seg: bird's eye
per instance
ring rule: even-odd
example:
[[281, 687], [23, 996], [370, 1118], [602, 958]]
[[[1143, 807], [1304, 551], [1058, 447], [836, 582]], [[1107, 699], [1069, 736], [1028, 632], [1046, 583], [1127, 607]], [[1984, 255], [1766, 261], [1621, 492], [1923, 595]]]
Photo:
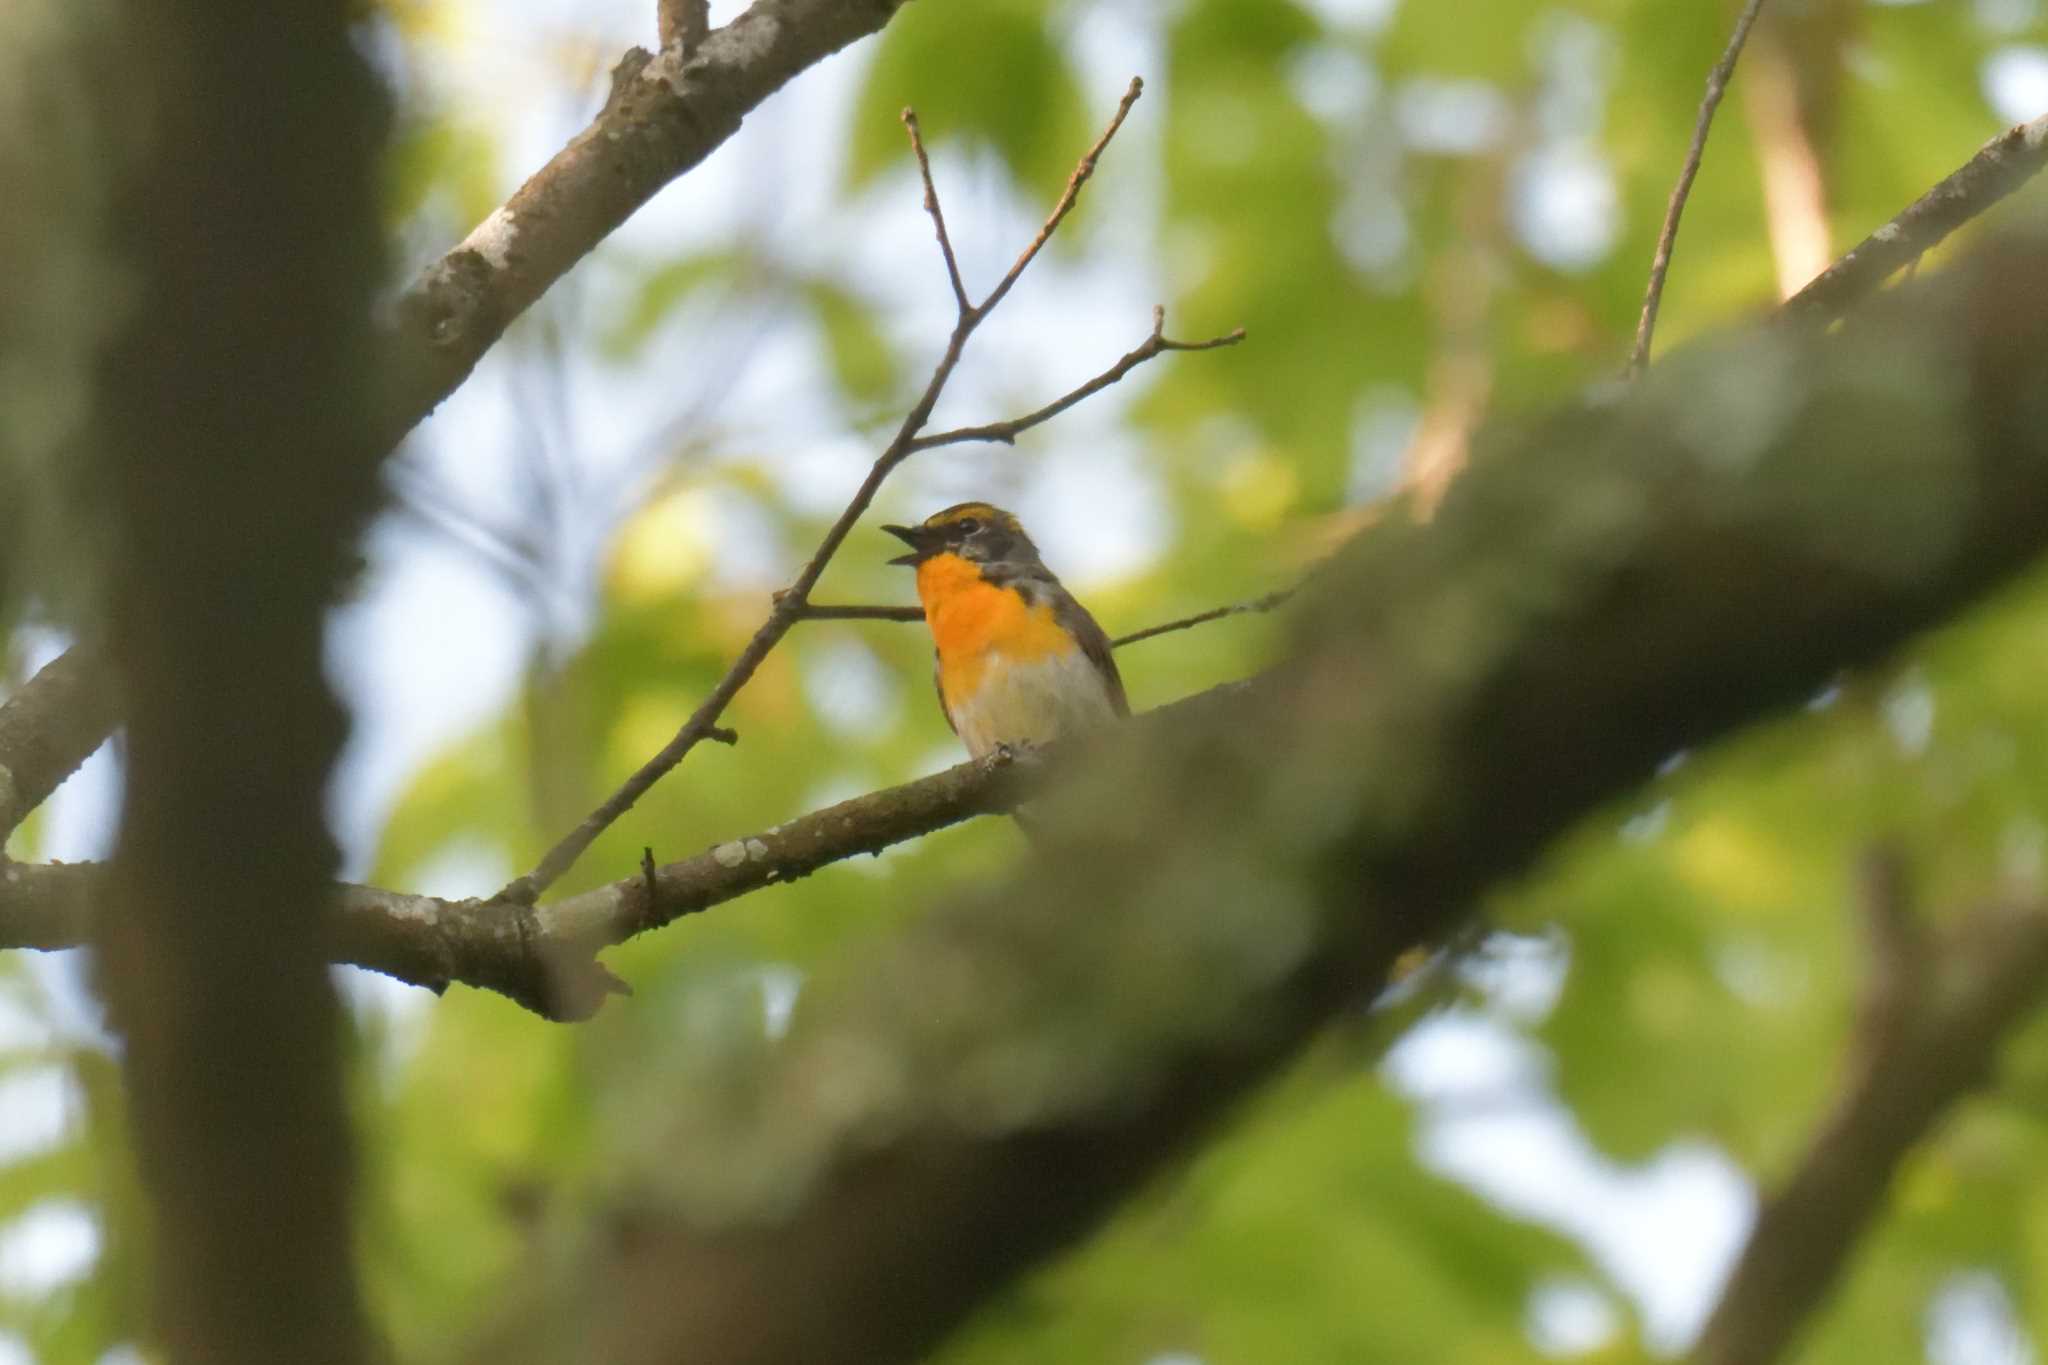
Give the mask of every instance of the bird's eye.
[[958, 534], [963, 535], [972, 535], [980, 529], [982, 524], [979, 519], [969, 517], [955, 523]]

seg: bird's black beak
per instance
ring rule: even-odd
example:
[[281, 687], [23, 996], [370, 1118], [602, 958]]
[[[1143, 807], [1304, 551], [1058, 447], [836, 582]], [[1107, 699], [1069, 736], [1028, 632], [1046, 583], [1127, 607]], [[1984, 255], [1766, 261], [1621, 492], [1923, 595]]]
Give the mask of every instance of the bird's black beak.
[[892, 565], [914, 566], [929, 555], [927, 538], [922, 528], [907, 527], [898, 525], [883, 525], [880, 529], [898, 538], [911, 547], [911, 553], [891, 559], [887, 562]]

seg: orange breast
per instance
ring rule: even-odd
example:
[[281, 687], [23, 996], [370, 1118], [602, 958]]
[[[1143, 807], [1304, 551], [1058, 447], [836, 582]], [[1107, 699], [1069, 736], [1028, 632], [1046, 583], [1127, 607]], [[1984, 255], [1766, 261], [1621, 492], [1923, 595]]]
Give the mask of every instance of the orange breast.
[[976, 566], [956, 555], [940, 554], [924, 561], [918, 566], [917, 585], [938, 654], [939, 687], [949, 708], [956, 708], [980, 686], [991, 660], [998, 656], [1013, 662], [1029, 662], [1078, 648], [1071, 636], [1055, 622], [1050, 605], [1028, 606], [1017, 589], [985, 583]]

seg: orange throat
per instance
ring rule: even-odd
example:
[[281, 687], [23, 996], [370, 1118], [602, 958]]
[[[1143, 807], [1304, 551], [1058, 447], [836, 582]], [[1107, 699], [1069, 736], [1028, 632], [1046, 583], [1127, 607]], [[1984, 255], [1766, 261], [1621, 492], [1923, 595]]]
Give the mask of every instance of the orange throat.
[[1016, 589], [987, 583], [976, 565], [955, 554], [943, 553], [924, 560], [917, 567], [917, 586], [938, 655], [939, 686], [948, 707], [956, 707], [975, 694], [994, 660], [1023, 663], [1069, 652], [1078, 646], [1070, 634], [1055, 620], [1050, 603], [1031, 607]]

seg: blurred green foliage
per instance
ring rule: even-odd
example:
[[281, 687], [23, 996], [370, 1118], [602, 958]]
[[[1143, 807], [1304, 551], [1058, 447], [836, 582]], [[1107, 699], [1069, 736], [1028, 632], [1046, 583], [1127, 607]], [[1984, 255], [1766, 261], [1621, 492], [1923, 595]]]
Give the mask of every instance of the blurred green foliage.
[[[1164, 282], [1176, 336], [1249, 328], [1248, 346], [1143, 372], [1125, 420], [1166, 514], [1163, 537], [1141, 569], [1085, 593], [1112, 633], [1261, 592], [1369, 517], [1449, 351], [1478, 358], [1499, 420], [1542, 410], [1612, 377], [1626, 351], [1656, 230], [1730, 6], [1641, 1], [1186, 0], [1119, 10], [1150, 88], [1104, 175], [1146, 186], [1144, 264]], [[1556, 1097], [1600, 1153], [1632, 1169], [1681, 1140], [1706, 1140], [1765, 1183], [1792, 1161], [1836, 1080], [1862, 965], [1850, 910], [1855, 859], [1879, 835], [1910, 849], [1929, 908], [2039, 885], [2048, 848], [2048, 578], [2038, 577], [1894, 663], [1714, 752], [1693, 755], [1583, 830], [1489, 909], [1502, 927], [1557, 934], [1566, 958], [1554, 1003], [1534, 1011], [1458, 986], [1464, 1007], [1540, 1047]], [[1090, 1244], [987, 1309], [940, 1357], [949, 1361], [1494, 1362], [1536, 1358], [1532, 1296], [1560, 1278], [1596, 1285], [1616, 1325], [1585, 1359], [1631, 1360], [1647, 1349], [1627, 1286], [1586, 1247], [1506, 1213], [1437, 1172], [1422, 1149], [1428, 1105], [1389, 1085], [1371, 1059], [1432, 1013], [1410, 1009], [1332, 1040]], [[363, 1246], [376, 1307], [405, 1359], [431, 1359], [485, 1312], [539, 1219], [588, 1207], [621, 1166], [659, 1170], [666, 1097], [765, 1050], [803, 978], [1014, 855], [1011, 826], [985, 820], [718, 909], [607, 955], [637, 994], [580, 1028], [546, 1026], [495, 997], [457, 989], [409, 1021], [365, 1017], [357, 1078], [366, 1175]], [[697, 432], [617, 537], [587, 635], [566, 662], [538, 662], [517, 706], [434, 756], [412, 779], [380, 842], [371, 880], [405, 887], [457, 856], [498, 874], [520, 868], [673, 731], [759, 622], [765, 587], [718, 572], [735, 507], [771, 531], [786, 576], [827, 523], [774, 476], [786, 453]], [[928, 647], [916, 628], [853, 622], [803, 627], [769, 660], [729, 714], [742, 744], [701, 749], [586, 855], [563, 892], [625, 874], [648, 844], [665, 859], [932, 767], [953, 748], [928, 694]], [[909, 5], [881, 39], [834, 61], [861, 66], [845, 122], [782, 131], [843, 144], [833, 232], [858, 231], [863, 196], [909, 184], [898, 110], [915, 104], [937, 161], [992, 157], [1027, 206], [1048, 202], [1122, 89], [1081, 0]], [[1994, 1271], [2036, 1343], [2048, 1342], [2048, 1027], [2013, 1047], [2002, 1088], [1966, 1108], [1921, 1152], [1801, 1360], [1917, 1359], [1931, 1300], [1958, 1270]], [[1837, 252], [1895, 212], [1998, 130], [1984, 75], [1993, 54], [2048, 40], [2036, 7], [1923, 3], [1861, 6], [1818, 59], [1839, 76], [1840, 114], [1817, 146]], [[609, 256], [627, 303], [573, 344], [625, 381], [663, 383], [654, 344], [678, 317], [721, 326], [705, 298], [772, 299], [815, 337], [848, 430], [901, 411], [939, 334], [908, 344], [863, 281], [739, 232], [662, 258]], [[66, 1139], [0, 1165], [0, 1225], [47, 1199], [85, 1200], [107, 1241], [90, 1274], [56, 1295], [0, 1296], [0, 1322], [51, 1362], [93, 1359], [133, 1324], [135, 1196], [121, 1178], [112, 1071], [91, 1048], [0, 1058], [0, 1067], [66, 1065], [82, 1098]], [[1767, 307], [1774, 284], [1755, 133], [1739, 91], [1724, 104], [1682, 234], [1659, 333], [1667, 346]], [[463, 227], [510, 188], [490, 121], [456, 101], [409, 88], [389, 177], [394, 228]], [[1270, 662], [1281, 627], [1249, 616], [1133, 647], [1119, 658], [1140, 705], [1166, 701]], [[908, 587], [858, 533], [827, 580], [832, 600], [903, 601]], [[437, 35], [416, 6], [391, 5], [390, 32], [427, 75]], [[1578, 214], [1577, 237], [1544, 236], [1544, 213]], [[1559, 166], [1578, 176], [1565, 203], [1541, 201]], [[995, 229], [954, 216], [955, 240]]]

